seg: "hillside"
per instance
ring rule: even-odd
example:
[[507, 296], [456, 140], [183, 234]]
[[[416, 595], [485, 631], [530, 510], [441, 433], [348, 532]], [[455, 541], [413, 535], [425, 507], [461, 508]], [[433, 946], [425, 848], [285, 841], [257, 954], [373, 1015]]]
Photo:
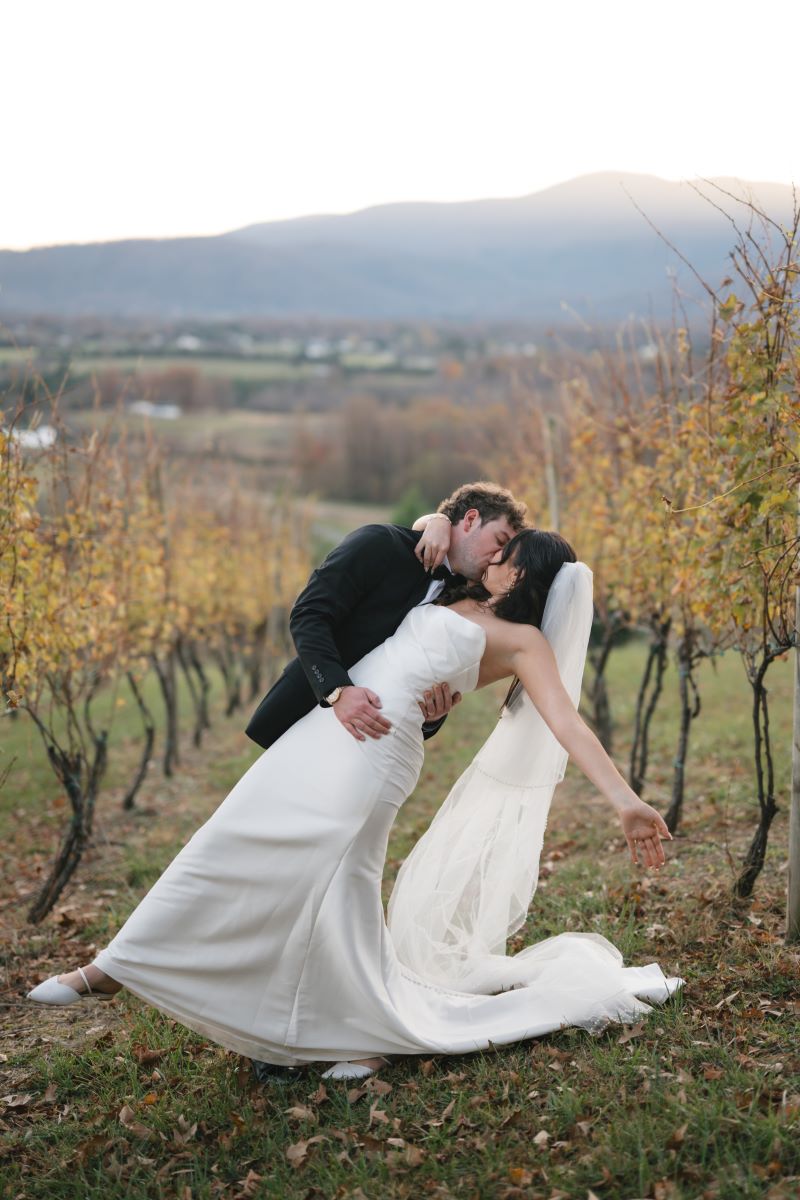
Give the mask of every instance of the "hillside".
[[[410, 203], [381, 205], [345, 215], [317, 216], [259, 224], [218, 236], [44, 247], [22, 252], [0, 251], [0, 314], [28, 314], [232, 318], [252, 316], [468, 320], [558, 320], [567, 305], [590, 319], [617, 320], [633, 313], [665, 315], [672, 305], [672, 272], [691, 297], [699, 293], [693, 276], [655, 232], [636, 205], [714, 286], [728, 271], [727, 255], [735, 234], [729, 220], [687, 183], [669, 183], [651, 176], [607, 172], [578, 178], [525, 197], [452, 203]], [[717, 180], [718, 187], [740, 194], [751, 193], [774, 220], [787, 220], [792, 206], [791, 189], [782, 185]], [[704, 192], [744, 225], [747, 209], [706, 182]]]

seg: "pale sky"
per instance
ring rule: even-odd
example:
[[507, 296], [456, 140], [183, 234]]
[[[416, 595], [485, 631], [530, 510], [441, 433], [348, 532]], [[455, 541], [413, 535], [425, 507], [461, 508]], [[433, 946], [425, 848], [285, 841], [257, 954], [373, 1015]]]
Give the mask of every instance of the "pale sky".
[[6, 7], [2, 18], [0, 247], [22, 248], [59, 242], [217, 233], [261, 221], [318, 213], [337, 213], [402, 200], [444, 201], [524, 195], [581, 174], [603, 170], [636, 171], [673, 179], [725, 174], [752, 181], [800, 182], [800, 153], [794, 127], [797, 97], [795, 61], [800, 21], [797, 0], [773, 0], [759, 11], [750, 0], [285, 0], [22, 0]]

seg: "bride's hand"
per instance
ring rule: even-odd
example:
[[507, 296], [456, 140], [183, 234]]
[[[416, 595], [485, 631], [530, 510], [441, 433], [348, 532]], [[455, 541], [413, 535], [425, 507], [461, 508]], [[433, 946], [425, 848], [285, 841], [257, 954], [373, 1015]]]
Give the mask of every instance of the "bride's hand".
[[665, 863], [665, 856], [661, 841], [662, 837], [672, 841], [672, 836], [660, 814], [653, 808], [637, 798], [636, 803], [618, 813], [634, 865], [639, 862], [646, 867], [658, 869]]
[[452, 531], [452, 525], [449, 519], [443, 514], [431, 514], [415, 522], [414, 529], [423, 528], [423, 533], [415, 549], [415, 554], [426, 570], [430, 572], [440, 566], [449, 551]]
[[425, 691], [423, 700], [418, 702], [424, 721], [428, 723], [440, 720], [451, 712], [452, 708], [461, 701], [462, 697], [460, 692], [451, 693], [448, 682], [436, 683], [430, 690]]

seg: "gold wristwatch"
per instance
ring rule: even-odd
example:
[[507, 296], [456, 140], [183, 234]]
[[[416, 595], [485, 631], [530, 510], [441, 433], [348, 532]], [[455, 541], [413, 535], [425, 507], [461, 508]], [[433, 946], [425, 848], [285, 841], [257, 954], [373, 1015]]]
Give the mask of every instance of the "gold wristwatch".
[[338, 701], [344, 688], [340, 686], [334, 689], [330, 694], [325, 697], [327, 703], [332, 706]]

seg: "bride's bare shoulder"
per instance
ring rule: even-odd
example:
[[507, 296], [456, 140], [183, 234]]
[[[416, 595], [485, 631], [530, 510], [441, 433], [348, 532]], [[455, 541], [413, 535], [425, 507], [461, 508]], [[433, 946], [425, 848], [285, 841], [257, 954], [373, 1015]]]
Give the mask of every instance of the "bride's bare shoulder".
[[535, 652], [549, 644], [540, 629], [531, 625], [496, 618], [492, 623], [492, 632], [497, 643], [512, 652]]
[[454, 611], [480, 625], [487, 635], [487, 648], [494, 654], [499, 654], [503, 662], [520, 653], [534, 653], [550, 652], [550, 644], [540, 629], [529, 624], [509, 621], [482, 610], [477, 606], [466, 601], [453, 604]]

